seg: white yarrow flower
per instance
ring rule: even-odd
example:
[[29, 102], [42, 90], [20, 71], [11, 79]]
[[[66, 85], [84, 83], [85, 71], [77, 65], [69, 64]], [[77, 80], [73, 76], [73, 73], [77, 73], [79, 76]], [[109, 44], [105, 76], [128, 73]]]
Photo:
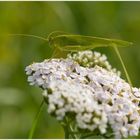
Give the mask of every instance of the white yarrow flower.
[[[140, 89], [136, 88], [131, 89], [130, 85], [118, 76], [118, 74], [114, 73], [108, 63], [105, 69], [99, 66], [89, 67], [82, 66], [81, 63], [86, 64], [89, 60], [96, 60], [93, 62], [103, 62], [107, 63], [107, 59], [106, 56], [96, 52], [94, 53], [90, 51], [86, 51], [84, 52], [78, 52], [77, 54], [69, 55], [67, 59], [56, 59], [46, 60], [40, 63], [34, 63], [26, 68], [26, 73], [28, 76], [28, 80], [31, 85], [36, 85], [44, 89], [43, 95], [48, 105], [48, 112], [54, 116], [59, 120], [63, 120], [67, 114], [71, 114], [75, 116], [75, 120], [77, 127], [81, 129], [85, 129], [91, 131], [98, 129], [102, 135], [103, 134], [107, 133], [108, 127], [111, 127], [115, 138], [126, 138], [129, 136], [134, 136], [138, 135], [139, 130], [140, 126], [140, 106], [139, 108], [140, 99], [137, 97], [140, 97]], [[79, 64], [72, 59], [78, 60], [81, 64]], [[85, 58], [82, 60], [83, 56]], [[136, 95], [134, 97], [133, 93]]]

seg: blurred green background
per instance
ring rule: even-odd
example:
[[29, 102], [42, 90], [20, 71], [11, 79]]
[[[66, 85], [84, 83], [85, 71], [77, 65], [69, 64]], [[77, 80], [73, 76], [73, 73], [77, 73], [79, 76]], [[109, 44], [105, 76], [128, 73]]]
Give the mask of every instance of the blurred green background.
[[[134, 42], [133, 47], [127, 48], [119, 48], [131, 78], [134, 86], [140, 87], [140, 11], [140, 2], [0, 2], [0, 138], [27, 138], [31, 125], [42, 99], [41, 89], [34, 87], [28, 85], [27, 78], [24, 71], [25, 67], [33, 62], [42, 61], [46, 58], [51, 58], [52, 50], [45, 41], [29, 37], [13, 36], [8, 36], [7, 34], [17, 33], [32, 34], [45, 37], [50, 33], [57, 30], [68, 32], [74, 34], [79, 34], [96, 36], [110, 38], [116, 38]], [[47, 109], [45, 105], [44, 107], [35, 132], [34, 138], [63, 138], [63, 131], [58, 122], [47, 114]], [[119, 61], [111, 48], [103, 48], [99, 50], [107, 55], [112, 65], [122, 71], [122, 77], [124, 77], [123, 71]]]

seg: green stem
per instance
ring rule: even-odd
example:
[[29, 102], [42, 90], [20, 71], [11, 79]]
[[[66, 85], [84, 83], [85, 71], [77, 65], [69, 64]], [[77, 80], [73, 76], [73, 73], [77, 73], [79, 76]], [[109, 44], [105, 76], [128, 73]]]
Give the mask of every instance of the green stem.
[[69, 139], [69, 135], [68, 128], [65, 127], [65, 131], [64, 129], [65, 133], [65, 139]]
[[63, 122], [61, 122], [62, 127], [63, 127], [65, 138], [65, 139], [69, 139], [69, 130], [66, 118], [64, 118]]
[[65, 135], [65, 139], [67, 139], [72, 138], [73, 140], [73, 138], [75, 139], [79, 138], [77, 136], [78, 133], [79, 135], [78, 131], [77, 133], [75, 133], [73, 128], [71, 124], [70, 123], [70, 122], [67, 117], [65, 117], [63, 122], [61, 124], [63, 127]]
[[69, 139], [69, 132], [68, 128], [66, 124], [64, 124], [63, 127], [64, 132], [65, 136], [65, 139]]
[[44, 99], [41, 103], [37, 113], [34, 120], [31, 128], [29, 134], [28, 138], [31, 139], [32, 139], [36, 128], [37, 124], [39, 118], [44, 104]]
[[73, 138], [77, 139], [78, 138], [76, 134], [74, 134], [74, 131], [71, 124], [69, 124], [70, 132], [70, 133], [72, 137]]
[[105, 137], [101, 136], [97, 133], [97, 134], [92, 132], [90, 133], [88, 133], [80, 137], [80, 139], [85, 139], [86, 137], [86, 139], [90, 137], [92, 137], [94, 139], [99, 138], [103, 138]]

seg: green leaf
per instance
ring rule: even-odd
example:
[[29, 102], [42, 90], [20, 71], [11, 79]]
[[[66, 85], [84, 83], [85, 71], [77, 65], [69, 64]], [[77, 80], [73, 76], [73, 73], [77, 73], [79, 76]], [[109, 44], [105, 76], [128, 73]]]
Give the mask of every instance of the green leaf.
[[50, 34], [48, 38], [50, 45], [54, 47], [57, 47], [62, 50], [69, 51], [79, 51], [93, 49], [97, 47], [110, 47], [108, 46], [112, 47], [113, 45], [111, 44], [115, 44], [118, 47], [126, 47], [132, 45], [132, 43], [131, 42], [123, 41], [124, 40], [110, 39], [97, 37], [87, 36], [77, 35], [73, 35], [62, 32], [54, 32]]

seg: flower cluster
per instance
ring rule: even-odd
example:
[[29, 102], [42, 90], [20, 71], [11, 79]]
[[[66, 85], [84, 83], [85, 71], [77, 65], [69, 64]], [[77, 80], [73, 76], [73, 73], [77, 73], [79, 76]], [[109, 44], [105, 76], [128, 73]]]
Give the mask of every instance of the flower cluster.
[[108, 62], [107, 57], [105, 54], [102, 54], [98, 52], [94, 51], [94, 52], [89, 50], [87, 51], [82, 51], [70, 53], [67, 56], [67, 57], [77, 62], [78, 62], [79, 65], [84, 67], [88, 67], [91, 68], [97, 65], [102, 67], [106, 69], [115, 73], [120, 76], [121, 72], [120, 74], [120, 71], [117, 71], [116, 68], [112, 68], [111, 64]]
[[36, 85], [44, 89], [43, 95], [48, 105], [48, 112], [54, 116], [59, 120], [63, 120], [67, 114], [73, 114], [75, 117], [75, 121], [78, 128], [93, 131], [96, 129], [98, 129], [102, 135], [103, 134], [107, 133], [108, 126], [112, 128], [113, 134], [115, 138], [119, 138], [138, 135], [139, 130], [140, 126], [140, 115], [139, 111], [140, 109], [139, 105], [140, 101], [140, 89], [136, 88], [131, 88], [129, 84], [122, 79], [115, 73], [99, 66], [90, 67], [86, 67], [80, 66], [77, 62], [73, 60], [70, 57], [66, 59], [56, 59], [46, 60], [40, 63], [34, 63], [26, 68], [26, 73], [28, 76], [28, 80], [31, 85]]

